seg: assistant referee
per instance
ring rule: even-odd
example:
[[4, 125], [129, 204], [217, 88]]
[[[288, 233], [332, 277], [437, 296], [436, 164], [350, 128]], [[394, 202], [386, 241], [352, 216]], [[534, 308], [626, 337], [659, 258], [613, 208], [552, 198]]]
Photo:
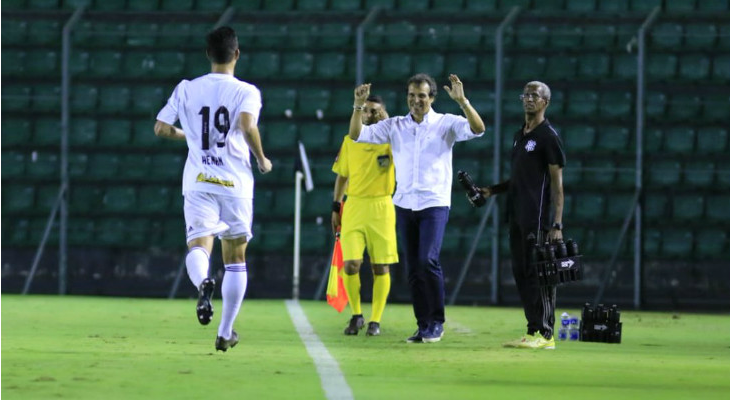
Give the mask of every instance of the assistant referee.
[[530, 248], [535, 242], [554, 241], [562, 239], [563, 187], [561, 173], [566, 161], [561, 138], [545, 117], [545, 112], [550, 102], [551, 92], [547, 85], [537, 80], [526, 84], [521, 96], [525, 115], [525, 124], [514, 135], [511, 163], [511, 179], [500, 184], [480, 189], [487, 196], [509, 191], [508, 212], [510, 224], [510, 244], [513, 272], [527, 321], [527, 334], [520, 339], [503, 344], [507, 347], [546, 349], [555, 349], [553, 333], [555, 318], [556, 290], [554, 286], [540, 288], [536, 269], [530, 266]]

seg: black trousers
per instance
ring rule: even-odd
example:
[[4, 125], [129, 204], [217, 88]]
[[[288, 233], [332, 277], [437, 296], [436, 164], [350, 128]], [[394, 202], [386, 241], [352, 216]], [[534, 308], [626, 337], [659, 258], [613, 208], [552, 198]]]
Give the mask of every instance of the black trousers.
[[517, 224], [511, 222], [510, 231], [510, 244], [513, 274], [523, 307], [527, 323], [527, 333], [531, 335], [538, 331], [547, 339], [553, 336], [555, 319], [556, 291], [556, 286], [540, 287], [538, 282], [537, 269], [530, 266], [530, 249], [536, 240], [544, 240], [546, 233], [525, 229]]

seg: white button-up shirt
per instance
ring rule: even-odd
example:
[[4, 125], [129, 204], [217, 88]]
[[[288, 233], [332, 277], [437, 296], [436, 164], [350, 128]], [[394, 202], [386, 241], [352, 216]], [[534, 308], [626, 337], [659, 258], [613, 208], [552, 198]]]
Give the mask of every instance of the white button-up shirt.
[[375, 143], [379, 144], [390, 143], [392, 150], [396, 175], [396, 191], [393, 197], [394, 204], [399, 207], [416, 211], [431, 207], [442, 206], [450, 207], [452, 180], [452, 149], [455, 142], [468, 140], [482, 136], [484, 132], [473, 134], [466, 117], [449, 114], [440, 114], [431, 109], [420, 124], [414, 121], [410, 115], [389, 118], [368, 126], [363, 126], [357, 142]]

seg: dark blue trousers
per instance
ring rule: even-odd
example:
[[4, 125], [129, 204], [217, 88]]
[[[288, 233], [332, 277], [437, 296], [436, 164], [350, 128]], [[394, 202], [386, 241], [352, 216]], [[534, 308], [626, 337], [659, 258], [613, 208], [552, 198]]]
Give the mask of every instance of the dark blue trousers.
[[442, 242], [449, 214], [449, 207], [433, 207], [418, 211], [396, 207], [397, 226], [402, 246], [405, 256], [405, 262], [408, 273], [408, 282], [412, 298], [414, 312], [419, 329], [423, 331], [433, 322], [445, 323], [444, 307], [445, 293], [443, 273], [439, 260]]

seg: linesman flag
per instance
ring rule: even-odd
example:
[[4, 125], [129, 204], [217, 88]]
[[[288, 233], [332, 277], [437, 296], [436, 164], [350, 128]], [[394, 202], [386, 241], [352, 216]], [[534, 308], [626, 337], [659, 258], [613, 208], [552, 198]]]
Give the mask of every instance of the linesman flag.
[[342, 312], [348, 302], [348, 297], [344, 287], [343, 279], [344, 265], [342, 251], [339, 237], [339, 233], [336, 238], [334, 248], [326, 294], [328, 304], [335, 308], [338, 312]]

